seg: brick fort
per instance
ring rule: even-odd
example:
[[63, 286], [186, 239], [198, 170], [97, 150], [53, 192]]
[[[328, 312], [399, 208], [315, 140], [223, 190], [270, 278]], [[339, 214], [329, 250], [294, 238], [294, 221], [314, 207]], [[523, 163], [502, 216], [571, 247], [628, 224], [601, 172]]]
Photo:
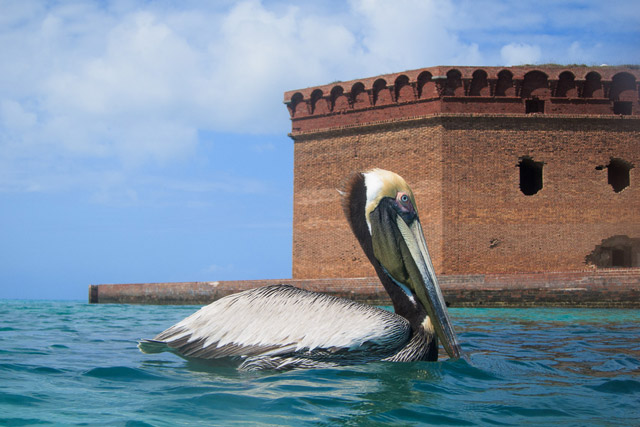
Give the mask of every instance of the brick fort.
[[293, 279], [370, 277], [376, 275], [350, 231], [342, 213], [338, 190], [350, 173], [378, 167], [398, 172], [412, 187], [436, 272], [445, 275], [568, 271], [640, 266], [640, 115], [639, 92], [640, 66], [443, 67], [439, 66], [285, 92], [284, 101], [290, 113], [294, 149]]

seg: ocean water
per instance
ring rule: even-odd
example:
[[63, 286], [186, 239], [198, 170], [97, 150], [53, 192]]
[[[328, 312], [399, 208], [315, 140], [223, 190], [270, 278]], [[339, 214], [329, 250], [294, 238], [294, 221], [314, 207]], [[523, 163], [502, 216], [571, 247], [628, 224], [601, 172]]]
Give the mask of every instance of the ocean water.
[[400, 364], [376, 363], [360, 366], [275, 373], [239, 373], [229, 368], [214, 368], [186, 361], [171, 354], [143, 355], [136, 348], [137, 339], [153, 335], [195, 311], [196, 307], [174, 306], [90, 305], [80, 302], [0, 301], [0, 425], [225, 425], [578, 425], [640, 425], [640, 311], [624, 310], [554, 309], [449, 309], [467, 359]]

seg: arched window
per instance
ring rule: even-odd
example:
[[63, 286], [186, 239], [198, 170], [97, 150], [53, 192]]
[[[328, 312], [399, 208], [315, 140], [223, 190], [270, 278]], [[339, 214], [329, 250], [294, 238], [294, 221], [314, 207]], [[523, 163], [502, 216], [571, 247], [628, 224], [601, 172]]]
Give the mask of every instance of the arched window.
[[487, 75], [486, 71], [482, 70], [475, 70], [472, 76], [472, 80], [469, 92], [469, 96], [483, 96], [488, 95], [488, 86]]
[[400, 75], [395, 81], [394, 85], [395, 97], [396, 102], [409, 101], [414, 100], [414, 96], [413, 89], [409, 82], [409, 78], [405, 75]]
[[603, 96], [601, 77], [597, 72], [592, 71], [588, 73], [585, 77], [585, 81], [583, 91], [583, 98], [602, 98]]
[[352, 86], [350, 95], [351, 97], [351, 102], [354, 108], [365, 108], [370, 106], [370, 103], [368, 95], [366, 91], [363, 83], [357, 82]]
[[560, 74], [556, 90], [555, 97], [576, 97], [575, 80], [575, 75], [568, 71], [565, 71]]
[[531, 71], [526, 74], [525, 75], [523, 80], [521, 96], [522, 98], [543, 97], [548, 97], [548, 78], [546, 74], [540, 71]]
[[343, 111], [349, 108], [349, 104], [347, 99], [344, 95], [344, 89], [340, 86], [336, 86], [332, 88], [330, 95], [331, 111]]
[[321, 99], [322, 101], [323, 93], [320, 89], [317, 89], [312, 92], [310, 99], [311, 109], [312, 114], [313, 113], [319, 112], [321, 111], [317, 111], [323, 109], [323, 106], [325, 110], [327, 106], [323, 105], [322, 104]]
[[462, 76], [460, 71], [455, 69], [447, 71], [446, 78], [447, 76], [444, 92], [444, 96], [462, 96]]
[[418, 76], [417, 81], [417, 90], [419, 98], [429, 98], [437, 95], [434, 82], [433, 82], [431, 72], [425, 71]]
[[296, 92], [291, 98], [289, 106], [290, 113], [292, 117], [300, 116], [301, 115], [305, 115], [306, 111], [306, 104], [303, 99], [303, 95], [299, 92]]
[[635, 78], [632, 74], [623, 72], [624, 73], [619, 73], [613, 76], [611, 84], [610, 99], [614, 101], [621, 100], [633, 100], [638, 96], [635, 92], [636, 85]]
[[612, 79], [610, 94], [610, 98], [613, 102], [613, 110], [614, 114], [627, 115], [631, 115], [632, 113], [634, 100], [637, 98], [635, 77], [628, 73], [617, 73]]
[[498, 73], [498, 80], [496, 84], [495, 96], [514, 96], [513, 80], [513, 76], [511, 72], [507, 70], [503, 70]]
[[386, 104], [391, 102], [389, 90], [387, 88], [387, 82], [383, 79], [379, 79], [374, 82], [373, 87], [373, 99], [374, 105]]

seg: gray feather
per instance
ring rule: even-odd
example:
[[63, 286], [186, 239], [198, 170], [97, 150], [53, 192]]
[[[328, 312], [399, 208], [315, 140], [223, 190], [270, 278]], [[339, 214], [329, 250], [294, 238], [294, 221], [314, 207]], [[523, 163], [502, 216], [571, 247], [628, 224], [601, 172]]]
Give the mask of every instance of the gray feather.
[[241, 369], [291, 369], [309, 366], [331, 366], [384, 359], [393, 355], [410, 341], [411, 329], [406, 319], [385, 310], [348, 300], [283, 285], [274, 285], [255, 289], [231, 295], [214, 302], [156, 336], [153, 340], [142, 340], [139, 345], [141, 351], [154, 353], [164, 350], [172, 351], [184, 357], [204, 359], [236, 358], [242, 362]]

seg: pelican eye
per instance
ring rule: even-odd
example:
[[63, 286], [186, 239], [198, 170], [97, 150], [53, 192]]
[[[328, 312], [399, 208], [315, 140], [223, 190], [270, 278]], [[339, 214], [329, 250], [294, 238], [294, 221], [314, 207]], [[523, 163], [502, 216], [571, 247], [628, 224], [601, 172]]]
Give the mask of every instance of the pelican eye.
[[415, 208], [410, 197], [407, 193], [402, 192], [398, 192], [396, 196], [396, 208], [399, 214], [400, 214], [407, 224], [410, 224], [416, 216]]

